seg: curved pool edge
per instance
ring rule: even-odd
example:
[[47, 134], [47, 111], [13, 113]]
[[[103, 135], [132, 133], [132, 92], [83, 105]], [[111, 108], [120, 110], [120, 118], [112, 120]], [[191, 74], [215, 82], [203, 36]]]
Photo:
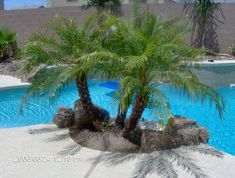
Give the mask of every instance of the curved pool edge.
[[29, 86], [31, 85], [31, 83], [25, 82], [24, 82], [20, 79], [12, 76], [6, 75], [0, 75], [0, 91], [3, 90], [11, 89], [15, 89]]

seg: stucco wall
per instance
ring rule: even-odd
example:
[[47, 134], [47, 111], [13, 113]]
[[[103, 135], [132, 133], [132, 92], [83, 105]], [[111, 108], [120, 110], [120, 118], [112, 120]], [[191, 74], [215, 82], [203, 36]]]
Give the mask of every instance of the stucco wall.
[[[59, 7], [57, 8], [33, 9], [18, 10], [6, 11], [0, 11], [0, 26], [5, 26], [16, 32], [17, 32], [18, 42], [20, 44], [22, 44], [32, 32], [42, 31], [46, 29], [42, 27], [47, 21], [51, 19], [57, 14], [61, 14], [65, 16], [71, 16], [78, 19], [79, 25], [83, 25], [82, 24], [88, 16], [94, 12], [95, 9], [83, 10], [78, 7]], [[221, 25], [218, 31], [220, 47], [222, 52], [227, 52], [231, 44], [235, 43], [235, 4], [223, 4], [222, 7], [224, 13], [225, 19], [224, 24]], [[152, 11], [156, 14], [164, 18], [171, 18], [182, 15], [182, 5], [178, 4], [169, 3], [159, 4], [148, 4], [148, 9]], [[132, 18], [132, 5], [123, 5], [121, 9], [121, 15], [128, 19]]]
[[[47, 7], [55, 7], [70, 6], [78, 5], [80, 6], [86, 4], [86, 0], [80, 0], [70, 1], [70, 2], [67, 0], [47, 0]], [[170, 2], [175, 3], [170, 0], [144, 0], [141, 2], [155, 3], [153, 2], [159, 3]], [[122, 4], [132, 4], [133, 2], [133, 0], [120, 0]]]

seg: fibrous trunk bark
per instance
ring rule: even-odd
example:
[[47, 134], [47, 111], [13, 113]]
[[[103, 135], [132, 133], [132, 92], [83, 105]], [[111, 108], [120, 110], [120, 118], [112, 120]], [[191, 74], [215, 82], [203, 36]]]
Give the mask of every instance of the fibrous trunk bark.
[[205, 24], [206, 26], [205, 22], [206, 23], [204, 19], [202, 17], [200, 18], [199, 19], [197, 23], [198, 23], [197, 26], [198, 24], [197, 28], [198, 27], [196, 36], [195, 41], [194, 43], [196, 48], [203, 48], [205, 45]]
[[116, 117], [115, 125], [120, 128], [123, 129], [124, 128], [124, 124], [126, 116], [127, 111], [121, 111], [121, 107], [119, 104], [117, 119]]
[[136, 127], [138, 123], [138, 122], [142, 115], [144, 111], [148, 101], [144, 99], [144, 98], [141, 94], [137, 96], [133, 107], [132, 110], [132, 112], [128, 120], [128, 122], [123, 131], [123, 136], [124, 138], [128, 138], [129, 136], [130, 131], [134, 130]]
[[98, 114], [97, 108], [95, 108], [91, 100], [91, 99], [88, 87], [86, 76], [84, 74], [81, 76], [76, 78], [76, 82], [78, 89], [78, 91], [82, 105], [84, 109], [84, 110], [88, 116], [88, 119], [91, 120], [91, 121], [93, 125], [97, 131], [102, 131], [102, 128], [99, 120], [98, 119]]

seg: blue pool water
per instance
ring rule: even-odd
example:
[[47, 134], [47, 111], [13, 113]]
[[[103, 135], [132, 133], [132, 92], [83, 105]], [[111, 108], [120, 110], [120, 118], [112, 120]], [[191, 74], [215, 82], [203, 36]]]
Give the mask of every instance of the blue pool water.
[[[202, 125], [208, 128], [211, 136], [210, 139], [209, 144], [228, 153], [235, 155], [235, 88], [219, 88], [218, 91], [224, 96], [226, 103], [226, 110], [223, 121], [220, 119], [218, 114], [215, 110], [214, 107], [210, 108], [209, 103], [202, 106], [198, 103], [193, 103], [185, 97], [179, 95], [177, 91], [169, 88], [167, 85], [161, 85], [160, 88], [170, 99], [171, 109], [175, 115], [182, 115], [197, 120], [198, 124]], [[57, 107], [63, 105], [70, 107], [73, 107], [75, 101], [78, 97], [77, 90], [74, 84], [70, 84], [56, 101], [53, 106], [49, 107], [48, 99], [45, 97], [37, 97], [29, 102], [25, 108], [23, 116], [19, 114], [19, 107], [21, 100], [21, 98], [28, 88], [16, 89], [12, 89], [0, 91], [0, 128], [7, 128], [24, 126], [36, 124], [49, 123], [51, 122]], [[105, 108], [114, 116], [117, 112], [117, 104], [113, 101], [112, 97], [118, 84], [112, 83], [99, 83], [92, 80], [89, 85], [92, 98], [95, 103]], [[143, 116], [145, 118], [151, 118], [150, 110], [146, 109]]]

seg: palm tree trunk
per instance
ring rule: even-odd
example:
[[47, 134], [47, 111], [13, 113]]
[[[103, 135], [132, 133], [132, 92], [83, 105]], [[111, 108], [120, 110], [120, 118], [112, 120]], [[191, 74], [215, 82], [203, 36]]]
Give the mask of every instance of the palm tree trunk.
[[91, 99], [88, 86], [87, 81], [85, 74], [84, 73], [81, 77], [77, 77], [76, 79], [76, 83], [78, 88], [78, 91], [82, 105], [85, 111], [88, 116], [88, 119], [90, 119], [93, 125], [96, 129], [98, 131], [102, 131], [101, 125], [99, 120], [98, 119], [98, 113], [97, 108], [95, 108], [91, 100]]
[[197, 20], [198, 26], [195, 42], [195, 47], [198, 48], [203, 48], [205, 45], [205, 31], [206, 21], [205, 17], [204, 17], [201, 15], [200, 14]]
[[93, 106], [93, 102], [92, 104], [91, 99], [88, 87], [87, 80], [84, 74], [80, 77], [78, 77], [76, 78], [76, 82], [78, 89], [78, 91], [80, 98], [81, 101], [84, 109], [87, 114], [91, 114], [92, 112]]
[[123, 136], [124, 138], [128, 138], [129, 136], [130, 131], [134, 130], [136, 127], [138, 123], [138, 122], [142, 115], [144, 111], [146, 106], [147, 106], [147, 102], [141, 94], [139, 94], [136, 98], [132, 111], [132, 112], [128, 120], [128, 122], [123, 131]]
[[120, 128], [123, 129], [124, 128], [124, 124], [126, 116], [127, 111], [121, 111], [121, 107], [119, 104], [117, 119], [116, 117], [115, 125]]

